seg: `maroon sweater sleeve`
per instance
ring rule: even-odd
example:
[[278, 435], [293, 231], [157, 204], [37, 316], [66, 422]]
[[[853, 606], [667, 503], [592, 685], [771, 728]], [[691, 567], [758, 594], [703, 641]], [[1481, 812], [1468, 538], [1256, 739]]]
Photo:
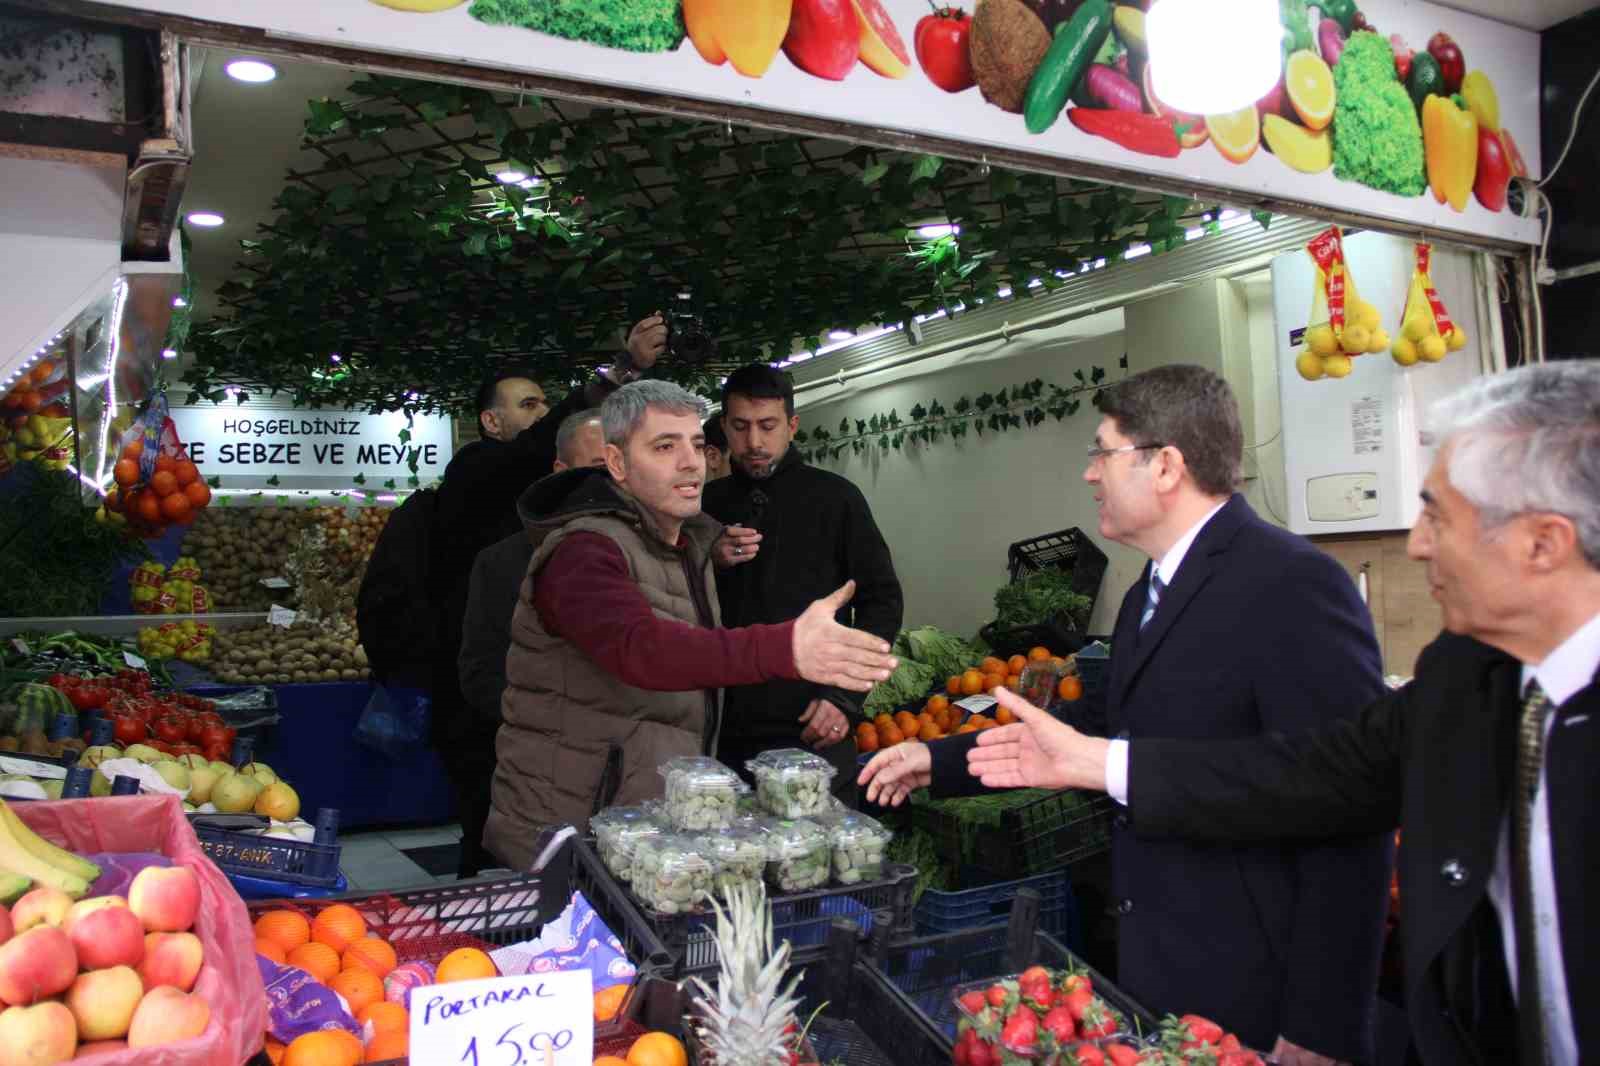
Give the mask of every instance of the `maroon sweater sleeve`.
[[683, 691], [759, 683], [770, 679], [798, 679], [792, 652], [793, 622], [728, 629], [713, 629], [656, 616], [629, 570], [621, 550], [608, 538], [598, 533], [576, 532], [560, 543], [536, 578], [533, 602], [546, 631], [570, 642], [603, 669], [632, 687], [660, 691]]

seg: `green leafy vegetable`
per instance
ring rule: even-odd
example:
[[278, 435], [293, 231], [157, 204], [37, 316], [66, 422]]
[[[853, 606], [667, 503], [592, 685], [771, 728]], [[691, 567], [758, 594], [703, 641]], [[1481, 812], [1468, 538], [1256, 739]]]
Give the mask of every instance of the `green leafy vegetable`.
[[79, 480], [65, 471], [46, 471], [27, 463], [10, 478], [5, 505], [0, 511], [0, 617], [89, 615], [96, 613], [120, 562], [149, 558], [145, 544], [94, 520], [93, 512], [83, 505]]
[[1294, 51], [1314, 49], [1314, 40], [1310, 26], [1307, 0], [1280, 0], [1280, 22], [1284, 30], [1283, 51], [1285, 57]]
[[1335, 177], [1404, 196], [1420, 196], [1427, 187], [1422, 134], [1415, 106], [1396, 75], [1392, 45], [1375, 33], [1363, 31], [1351, 34], [1334, 69], [1336, 107], [1333, 125]]
[[922, 698], [942, 675], [937, 674], [932, 668], [909, 658], [902, 657], [897, 668], [890, 678], [874, 687], [864, 700], [863, 711], [869, 719], [880, 713], [892, 713], [895, 709]]
[[997, 589], [994, 600], [997, 613], [996, 624], [1003, 629], [1042, 624], [1059, 615], [1065, 615], [1074, 627], [1082, 631], [1087, 625], [1092, 599], [1073, 590], [1071, 573], [1047, 569]]
[[475, 0], [470, 10], [471, 15], [483, 22], [523, 27], [557, 36], [607, 47], [639, 52], [661, 52], [677, 48], [685, 33], [679, 3], [675, 0]]
[[896, 643], [898, 649], [903, 641], [904, 654], [934, 671], [935, 680], [959, 674], [978, 663], [982, 657], [962, 638], [933, 626], [924, 626], [902, 632]]

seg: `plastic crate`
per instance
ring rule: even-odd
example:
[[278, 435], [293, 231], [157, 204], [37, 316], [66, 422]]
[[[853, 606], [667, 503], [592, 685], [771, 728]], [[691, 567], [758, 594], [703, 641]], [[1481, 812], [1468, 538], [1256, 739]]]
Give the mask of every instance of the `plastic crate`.
[[1109, 849], [1112, 823], [1118, 805], [1106, 794], [1074, 790], [1066, 790], [1047, 794], [1002, 812], [1000, 831], [978, 836], [974, 861], [980, 868], [1002, 879], [1029, 877], [1058, 870]]
[[[887, 923], [887, 932], [905, 932], [911, 930], [912, 898], [916, 877], [916, 868], [903, 864], [889, 864], [885, 879], [861, 885], [831, 887], [771, 897], [774, 938], [789, 941], [798, 950], [822, 945], [831, 922], [841, 918], [853, 921], [866, 932]], [[716, 951], [712, 930], [714, 913], [666, 916], [644, 909], [606, 870], [588, 841], [574, 840], [573, 882], [613, 929], [627, 928], [642, 941], [657, 943], [672, 961], [664, 970], [675, 975], [716, 963]]]
[[914, 925], [919, 935], [957, 932], [1007, 922], [1018, 893], [1024, 888], [1036, 891], [1041, 899], [1039, 928], [1074, 948], [1079, 947], [1081, 935], [1077, 904], [1065, 870], [1032, 877], [956, 891], [925, 890], [914, 909]]
[[1159, 1027], [1154, 1015], [1101, 976], [1053, 936], [1038, 929], [1040, 898], [1033, 889], [1019, 891], [1008, 924], [895, 942], [874, 939], [870, 964], [897, 993], [943, 1040], [944, 1062], [948, 1062], [956, 1033], [958, 1013], [954, 998], [958, 988], [976, 982], [991, 982], [1038, 964], [1054, 969], [1081, 971], [1089, 975], [1097, 995], [1122, 1014], [1135, 1034], [1154, 1034]]
[[1106, 555], [1080, 528], [1073, 527], [1013, 543], [1008, 549], [1009, 581], [1015, 582], [1024, 577], [1050, 569], [1067, 571], [1072, 574], [1072, 590], [1095, 600], [1108, 563]]
[[226, 874], [236, 874], [325, 888], [336, 887], [341, 877], [339, 865], [341, 846], [298, 841], [207, 827], [197, 824], [194, 828], [203, 850]]
[[1033, 647], [1045, 647], [1059, 655], [1072, 654], [1084, 645], [1085, 639], [1065, 614], [1055, 616], [1046, 623], [1000, 630], [994, 622], [983, 626], [979, 633], [980, 639], [989, 646], [995, 656], [1006, 658], [1015, 655], [1024, 655]]

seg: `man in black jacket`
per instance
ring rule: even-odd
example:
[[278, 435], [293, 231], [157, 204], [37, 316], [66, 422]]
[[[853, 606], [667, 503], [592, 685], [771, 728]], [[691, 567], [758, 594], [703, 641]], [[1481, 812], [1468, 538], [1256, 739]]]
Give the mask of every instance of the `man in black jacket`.
[[430, 595], [439, 612], [439, 634], [433, 655], [432, 737], [453, 787], [463, 838], [458, 875], [471, 877], [489, 861], [480, 844], [494, 762], [495, 726], [472, 712], [462, 692], [457, 667], [471, 569], [480, 551], [520, 529], [515, 502], [532, 483], [551, 473], [556, 459], [556, 436], [561, 423], [571, 414], [598, 405], [611, 392], [651, 368], [666, 346], [666, 328], [659, 314], [635, 324], [616, 363], [599, 371], [585, 386], [573, 389], [554, 409], [547, 406], [542, 388], [525, 373], [505, 370], [488, 378], [478, 392], [477, 403], [481, 439], [465, 446], [453, 456], [438, 492], [431, 542], [428, 581]]
[[[729, 527], [717, 546], [718, 588], [724, 626], [732, 627], [783, 622], [848, 580], [856, 581], [857, 593], [838, 621], [892, 642], [902, 623], [903, 597], [888, 548], [860, 491], [849, 480], [806, 464], [789, 445], [799, 425], [788, 375], [763, 364], [751, 364], [735, 372], [723, 385], [722, 416], [732, 461], [731, 475], [705, 485], [703, 510]], [[764, 751], [804, 743], [817, 749], [837, 767], [834, 791], [844, 799], [855, 796], [852, 721], [859, 719], [861, 695], [799, 681], [774, 681], [727, 690], [718, 758], [743, 773], [745, 761]]]
[[1023, 723], [990, 731], [969, 754], [969, 770], [987, 785], [1103, 788], [1124, 780], [1134, 831], [1142, 837], [1265, 842], [1404, 828], [1399, 864], [1402, 952], [1413, 1049], [1427, 1066], [1481, 1063], [1568, 1066], [1600, 1060], [1600, 928], [1595, 863], [1600, 850], [1600, 565], [1600, 364], [1592, 360], [1537, 365], [1482, 379], [1441, 405], [1432, 417], [1437, 451], [1407, 547], [1423, 563], [1448, 631], [1422, 652], [1413, 681], [1350, 719], [1298, 737], [1275, 735], [1221, 742], [1136, 739], [1129, 743], [1086, 737], [1009, 695], [1001, 695]]

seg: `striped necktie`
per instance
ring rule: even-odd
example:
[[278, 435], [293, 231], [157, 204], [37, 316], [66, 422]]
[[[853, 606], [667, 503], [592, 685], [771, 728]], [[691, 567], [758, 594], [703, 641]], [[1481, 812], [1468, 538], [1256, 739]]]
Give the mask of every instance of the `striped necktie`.
[[1543, 1024], [1542, 990], [1538, 952], [1538, 925], [1534, 897], [1531, 855], [1532, 823], [1545, 746], [1545, 724], [1553, 706], [1536, 679], [1526, 687], [1519, 727], [1518, 755], [1512, 801], [1511, 865], [1513, 914], [1516, 945], [1518, 1017], [1520, 1060], [1526, 1066], [1546, 1063], [1548, 1046]]
[[1158, 572], [1153, 569], [1148, 583], [1147, 598], [1147, 603], [1140, 620], [1140, 631], [1144, 629], [1152, 619], [1156, 611], [1165, 587]]

